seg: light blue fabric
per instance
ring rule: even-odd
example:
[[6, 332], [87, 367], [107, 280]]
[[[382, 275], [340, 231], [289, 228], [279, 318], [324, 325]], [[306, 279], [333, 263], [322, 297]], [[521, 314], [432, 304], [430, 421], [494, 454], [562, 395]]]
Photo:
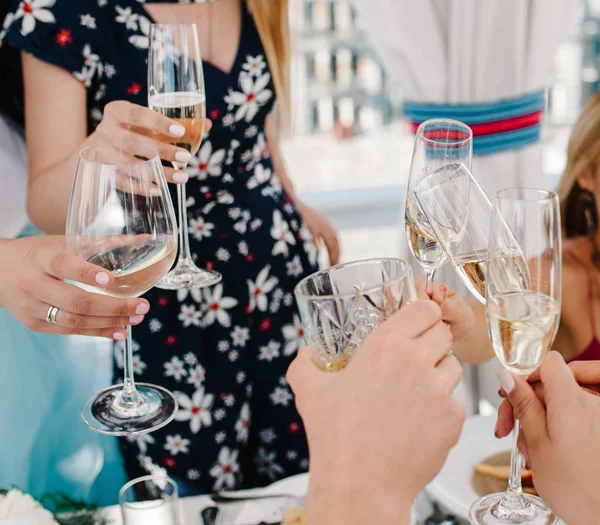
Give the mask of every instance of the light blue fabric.
[[116, 439], [94, 433], [85, 426], [80, 415], [81, 407], [86, 399], [96, 391], [109, 385], [111, 377], [110, 343], [92, 338], [57, 336], [33, 333], [20, 324], [6, 309], [0, 310], [0, 488], [15, 486], [37, 497], [60, 490], [75, 498], [97, 503], [103, 506], [116, 503], [119, 489], [126, 480]]

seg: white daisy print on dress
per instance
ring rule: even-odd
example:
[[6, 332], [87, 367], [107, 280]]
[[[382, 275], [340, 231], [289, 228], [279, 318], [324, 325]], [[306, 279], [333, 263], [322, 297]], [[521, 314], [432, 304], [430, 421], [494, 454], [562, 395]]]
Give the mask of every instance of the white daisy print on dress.
[[155, 439], [152, 435], [148, 434], [142, 434], [140, 435], [130, 435], [126, 436], [127, 441], [135, 444], [138, 448], [141, 454], [147, 454], [148, 445], [152, 445], [155, 443]]
[[138, 15], [132, 12], [132, 8], [130, 7], [123, 8], [117, 5], [114, 10], [117, 12], [117, 16], [115, 19], [117, 22], [125, 24], [125, 27], [129, 30], [134, 31], [138, 31]]
[[178, 318], [182, 323], [184, 327], [195, 326], [201, 326], [201, 311], [196, 309], [195, 305], [188, 305], [182, 304], [180, 312]]
[[38, 21], [45, 23], [55, 23], [56, 21], [54, 16], [48, 8], [53, 7], [57, 0], [23, 0], [20, 4], [14, 16], [13, 21], [15, 21], [22, 17], [21, 28], [21, 33], [24, 37], [34, 31]]
[[177, 301], [182, 302], [187, 299], [188, 295], [197, 303], [201, 302], [202, 297], [201, 293], [201, 289], [197, 288], [192, 289], [184, 288], [177, 291]]
[[226, 154], [226, 149], [221, 149], [214, 152], [211, 141], [206, 141], [201, 148], [197, 156], [188, 164], [187, 172], [190, 177], [195, 177], [201, 180], [206, 180], [209, 176], [214, 177], [218, 177], [222, 175], [222, 167]]
[[278, 342], [271, 340], [268, 344], [260, 348], [260, 353], [258, 359], [261, 360], [265, 360], [269, 362], [278, 357], [280, 354], [279, 350], [281, 345]]
[[187, 383], [192, 384], [198, 389], [202, 386], [206, 376], [204, 367], [198, 363], [195, 367], [190, 369], [188, 374]]
[[[133, 366], [134, 374], [141, 374], [147, 366], [141, 359], [138, 353], [140, 349], [140, 346], [138, 342], [132, 339]], [[113, 353], [117, 367], [123, 370], [124, 364], [124, 359], [125, 341], [117, 341], [113, 347]]]
[[318, 250], [314, 242], [313, 237], [311, 233], [306, 224], [302, 224], [301, 229], [300, 227], [299, 235], [303, 242], [303, 246], [308, 256], [310, 263], [314, 266], [317, 262], [318, 254]]
[[103, 74], [103, 66], [98, 55], [92, 52], [91, 44], [85, 44], [82, 50], [84, 65], [81, 71], [74, 72], [74, 76], [87, 87], [91, 87], [91, 82], [96, 74], [100, 79]]
[[80, 21], [81, 25], [90, 29], [96, 29], [96, 22], [94, 17], [89, 14], [83, 14], [81, 15], [80, 16]]
[[238, 304], [238, 300], [232, 297], [223, 297], [223, 284], [218, 284], [213, 289], [207, 288], [204, 289], [205, 306], [206, 312], [203, 321], [203, 325], [204, 327], [213, 325], [216, 320], [222, 327], [229, 327], [231, 324], [231, 318], [227, 310], [233, 308]]
[[190, 440], [182, 437], [179, 433], [175, 435], [167, 435], [165, 444], [164, 449], [168, 451], [171, 456], [175, 456], [180, 453], [185, 454], [189, 454], [189, 450]]
[[199, 217], [194, 219], [190, 219], [189, 223], [189, 227], [190, 231], [196, 240], [201, 241], [205, 237], [207, 238], [212, 236], [212, 231], [214, 228], [214, 224], [206, 222], [203, 217]]
[[284, 355], [288, 356], [293, 354], [298, 351], [302, 344], [304, 339], [304, 329], [298, 315], [294, 315], [292, 324], [289, 324], [282, 327], [282, 334], [285, 340]]
[[228, 447], [223, 447], [219, 453], [218, 459], [217, 463], [213, 466], [209, 472], [211, 476], [216, 479], [212, 490], [219, 491], [225, 488], [230, 489], [234, 487], [235, 483], [235, 475], [239, 470], [238, 455], [238, 451], [236, 450], [231, 451]]
[[272, 255], [276, 255], [281, 254], [287, 257], [289, 253], [289, 245], [296, 245], [296, 240], [293, 234], [290, 230], [288, 223], [284, 220], [283, 216], [279, 210], [274, 210], [273, 215], [273, 224], [270, 231], [271, 235], [276, 241], [272, 250]]
[[186, 474], [187, 479], [194, 481], [200, 479], [200, 472], [196, 469], [189, 469]]
[[260, 108], [270, 100], [272, 96], [272, 92], [267, 86], [271, 78], [270, 73], [265, 73], [255, 80], [251, 75], [245, 74], [240, 75], [239, 84], [241, 91], [233, 91], [231, 88], [225, 98], [225, 102], [229, 105], [229, 109], [232, 110], [236, 107], [235, 118], [237, 122], [243, 119], [248, 123], [252, 121], [257, 114]]
[[303, 272], [303, 267], [299, 255], [295, 255], [294, 258], [286, 263], [287, 271], [287, 275], [294, 277], [299, 277]]
[[186, 377], [188, 373], [184, 366], [184, 362], [176, 356], [173, 356], [170, 361], [164, 363], [165, 370], [164, 375], [167, 377], [173, 377], [179, 383], [185, 375]]
[[275, 432], [273, 428], [265, 428], [267, 429], [263, 429], [260, 433], [260, 438], [263, 443], [270, 444], [274, 442], [277, 438], [277, 434]]
[[248, 179], [247, 184], [247, 189], [254, 189], [259, 186], [269, 181], [272, 177], [272, 173], [270, 169], [265, 167], [261, 164], [256, 164], [253, 175]]
[[248, 55], [247, 54], [246, 61], [241, 68], [246, 71], [251, 75], [257, 77], [261, 75], [266, 66], [266, 62], [262, 54], [255, 57]]
[[288, 406], [293, 397], [291, 393], [288, 388], [276, 387], [274, 391], [270, 394], [270, 398], [273, 405], [277, 405]]
[[212, 425], [212, 419], [210, 410], [213, 402], [214, 396], [211, 394], [205, 394], [204, 388], [198, 388], [190, 398], [182, 392], [176, 392], [175, 395], [180, 408], [175, 415], [175, 420], [182, 422], [189, 421], [191, 432], [197, 434], [203, 426], [208, 427]]
[[258, 473], [265, 475], [270, 479], [274, 481], [280, 475], [284, 474], [283, 468], [275, 462], [276, 456], [276, 452], [267, 452], [262, 446], [259, 450], [255, 459]]
[[237, 326], [236, 325], [231, 333], [232, 342], [234, 346], [236, 346], [244, 348], [249, 339], [250, 339], [249, 328]]
[[250, 420], [250, 408], [248, 403], [244, 403], [241, 409], [239, 417], [235, 425], [235, 429], [237, 433], [237, 437], [236, 438], [238, 442], [245, 443], [247, 442], [249, 436]]
[[139, 16], [139, 24], [140, 34], [131, 36], [128, 41], [135, 46], [140, 49], [148, 49], [149, 45], [149, 35], [151, 24], [150, 20], [143, 16]]
[[270, 265], [266, 265], [259, 273], [255, 282], [247, 280], [250, 298], [249, 307], [249, 312], [252, 312], [256, 309], [263, 312], [267, 312], [268, 304], [267, 294], [271, 292], [278, 283], [278, 278], [273, 276], [269, 278]]

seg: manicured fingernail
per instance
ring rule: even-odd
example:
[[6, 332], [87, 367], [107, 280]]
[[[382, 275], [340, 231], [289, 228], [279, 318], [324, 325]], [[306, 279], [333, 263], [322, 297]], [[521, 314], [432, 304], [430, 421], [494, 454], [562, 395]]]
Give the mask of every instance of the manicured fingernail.
[[512, 375], [508, 371], [504, 370], [500, 370], [497, 374], [500, 383], [505, 392], [509, 394], [514, 390], [515, 386], [515, 381]]
[[448, 294], [449, 291], [447, 286], [443, 285], [442, 284], [440, 288], [445, 300], [447, 298]]
[[498, 422], [496, 421], [494, 428], [494, 435], [497, 439], [498, 437]]
[[110, 279], [110, 275], [104, 272], [98, 272], [100, 273], [96, 274], [95, 279], [96, 283], [100, 285], [105, 285], [109, 283]]
[[140, 303], [136, 308], [136, 314], [141, 315], [143, 315], [149, 312], [150, 308], [148, 304], [146, 303]]
[[182, 184], [187, 182], [189, 178], [188, 174], [185, 172], [181, 171], [178, 171], [174, 172], [173, 177], [172, 177], [174, 182]]
[[521, 465], [522, 467], [526, 467], [527, 463], [527, 460], [524, 454], [523, 453], [519, 453]]
[[113, 336], [114, 339], [118, 341], [120, 341], [125, 340], [125, 336], [123, 333], [119, 332], [115, 332]]
[[178, 137], [182, 137], [185, 133], [185, 127], [181, 125], [177, 124], [174, 124], [169, 127], [169, 131], [173, 136]]
[[144, 318], [144, 316], [142, 315], [138, 315], [136, 316], [131, 316], [130, 318], [130, 322], [133, 324], [139, 324]]
[[190, 153], [186, 151], [177, 151], [175, 155], [175, 159], [176, 161], [181, 163], [186, 164], [190, 161], [192, 157], [191, 153]]

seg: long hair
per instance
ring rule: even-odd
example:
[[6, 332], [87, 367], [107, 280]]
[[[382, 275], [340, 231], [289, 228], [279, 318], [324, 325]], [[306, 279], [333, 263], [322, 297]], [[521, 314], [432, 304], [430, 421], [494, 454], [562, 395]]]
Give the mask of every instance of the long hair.
[[557, 191], [559, 195], [564, 236], [568, 238], [596, 233], [598, 226], [598, 217], [594, 195], [580, 186], [577, 179], [589, 169], [593, 175], [600, 165], [600, 93], [596, 93], [585, 104], [579, 117], [574, 126], [569, 141], [567, 153], [567, 164]]
[[289, 130], [291, 115], [289, 62], [290, 58], [290, 32], [288, 12], [288, 0], [248, 0], [249, 6], [254, 18], [267, 58], [278, 98], [277, 109], [278, 122], [282, 130]]

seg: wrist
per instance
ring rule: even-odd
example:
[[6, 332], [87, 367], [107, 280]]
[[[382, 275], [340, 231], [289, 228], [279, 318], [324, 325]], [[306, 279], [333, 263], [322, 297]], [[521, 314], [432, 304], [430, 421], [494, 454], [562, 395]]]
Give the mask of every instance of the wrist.
[[[5, 264], [6, 256], [10, 257], [10, 247], [13, 242], [13, 239], [0, 239], [0, 275], [6, 275], [9, 271], [9, 267]], [[7, 304], [4, 298], [3, 294], [3, 290], [5, 290], [5, 286], [2, 286], [0, 279], [0, 308], [4, 308]]]
[[336, 471], [335, 474], [327, 477], [315, 475], [311, 469], [310, 485], [307, 500], [308, 523], [320, 523], [330, 525], [349, 525], [369, 523], [380, 525], [409, 525], [414, 498], [407, 494], [402, 494], [403, 487], [395, 487], [383, 486], [377, 483], [377, 479], [370, 479], [368, 475], [359, 477], [366, 481], [356, 480], [351, 476], [346, 476], [342, 471]]

